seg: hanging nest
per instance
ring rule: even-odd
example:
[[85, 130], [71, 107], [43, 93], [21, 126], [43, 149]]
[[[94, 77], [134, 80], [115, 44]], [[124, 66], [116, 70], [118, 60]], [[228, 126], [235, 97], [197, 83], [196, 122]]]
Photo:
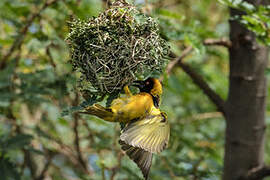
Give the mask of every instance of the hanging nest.
[[159, 35], [158, 25], [154, 19], [141, 13], [132, 6], [126, 3], [117, 2], [111, 6], [111, 8], [100, 14], [95, 18], [91, 18], [86, 21], [76, 20], [70, 22], [70, 32], [67, 38], [71, 53], [71, 60], [74, 70], [81, 72], [80, 84], [82, 89], [101, 95], [115, 92], [121, 90], [123, 86], [131, 83], [138, 77], [144, 78], [153, 74], [162, 72], [165, 65], [165, 61], [164, 57], [168, 54], [169, 48], [165, 41]]

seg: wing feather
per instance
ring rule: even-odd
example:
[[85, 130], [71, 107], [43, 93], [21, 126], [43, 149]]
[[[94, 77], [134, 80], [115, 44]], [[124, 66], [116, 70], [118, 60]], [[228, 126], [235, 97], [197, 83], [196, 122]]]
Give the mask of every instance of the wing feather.
[[157, 114], [148, 116], [140, 120], [133, 122], [129, 124], [123, 129], [121, 134], [120, 137], [121, 141], [123, 141], [128, 144], [132, 146], [141, 148], [152, 153], [159, 153], [164, 150], [168, 143], [170, 130], [169, 124], [167, 120], [161, 113]]
[[146, 180], [148, 179], [148, 177], [150, 170], [152, 162], [152, 153], [149, 152], [144, 150], [137, 147], [134, 147], [128, 144], [127, 144], [123, 141], [119, 140], [119, 144], [121, 145], [122, 150], [124, 150], [126, 154], [127, 154], [129, 158], [133, 160], [141, 170], [143, 175]]

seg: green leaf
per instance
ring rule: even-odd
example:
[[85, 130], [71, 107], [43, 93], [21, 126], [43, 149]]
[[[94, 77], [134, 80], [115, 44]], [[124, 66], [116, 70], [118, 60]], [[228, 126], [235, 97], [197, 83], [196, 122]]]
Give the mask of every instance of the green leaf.
[[25, 147], [30, 144], [30, 143], [33, 138], [31, 135], [25, 134], [19, 134], [13, 137], [9, 137], [8, 139], [4, 140], [3, 139], [0, 146], [2, 148], [0, 149], [1, 151], [5, 151], [19, 149]]
[[21, 179], [18, 171], [16, 168], [16, 166], [13, 162], [12, 163], [10, 159], [6, 158], [2, 155], [0, 155], [0, 165], [1, 179], [6, 180], [19, 180]]
[[77, 112], [81, 110], [82, 110], [88, 106], [90, 106], [94, 104], [95, 103], [100, 101], [99, 98], [98, 100], [96, 95], [92, 95], [92, 97], [87, 100], [89, 101], [83, 101], [80, 105], [71, 107], [66, 109], [62, 111], [61, 116], [66, 116], [75, 112]]
[[270, 77], [270, 68], [266, 68], [265, 73], [266, 76], [269, 77]]

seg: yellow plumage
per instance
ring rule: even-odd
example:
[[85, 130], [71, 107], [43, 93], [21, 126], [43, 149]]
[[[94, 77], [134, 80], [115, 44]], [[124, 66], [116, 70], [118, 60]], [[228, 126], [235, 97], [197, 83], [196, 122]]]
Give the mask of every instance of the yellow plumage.
[[170, 128], [167, 119], [167, 115], [163, 112], [156, 108], [153, 108], [153, 109], [150, 114], [145, 117], [134, 122], [128, 123], [124, 129], [122, 131], [120, 136], [120, 140], [132, 146], [144, 149], [145, 150], [152, 153], [159, 153], [167, 146], [169, 139]]
[[145, 81], [136, 81], [139, 82], [135, 86], [139, 87], [141, 92], [137, 94], [133, 95], [130, 92], [127, 86], [124, 88], [126, 97], [116, 98], [111, 104], [109, 108], [102, 107], [101, 105], [95, 104], [92, 106], [86, 108], [82, 113], [94, 115], [107, 121], [114, 122], [120, 122], [127, 123], [134, 119], [145, 117], [148, 113], [149, 114], [153, 107], [158, 106], [161, 93], [162, 93], [162, 87], [159, 81], [153, 78], [150, 78]]
[[157, 79], [149, 78], [144, 81], [137, 81], [135, 85], [140, 89], [140, 93], [132, 95], [127, 86], [124, 89], [126, 96], [113, 100], [110, 107], [106, 108], [97, 104], [86, 108], [82, 113], [94, 115], [107, 121], [124, 123], [125, 125], [121, 132], [119, 143], [125, 152], [138, 166], [141, 170], [145, 179], [148, 179], [148, 177], [152, 161], [152, 153], [159, 153], [165, 149], [168, 144], [170, 132], [170, 129], [166, 114], [159, 109], [160, 99], [162, 92], [162, 85]]
[[85, 109], [84, 113], [94, 115], [107, 121], [114, 122], [121, 122], [126, 123], [134, 119], [142, 117], [149, 113], [149, 112], [154, 105], [153, 104], [152, 96], [146, 93], [140, 93], [129, 97], [124, 97], [115, 99], [112, 103], [110, 107], [111, 108], [105, 108], [100, 105], [96, 104]]
[[119, 143], [121, 147], [125, 152], [137, 165], [141, 170], [143, 174], [145, 179], [148, 179], [150, 169], [152, 160], [152, 153], [159, 153], [164, 150], [167, 146], [169, 141], [170, 131], [170, 127], [167, 119], [167, 115], [163, 112], [156, 108], [153, 108], [150, 114], [149, 114], [144, 118], [129, 123], [122, 129], [120, 137]]

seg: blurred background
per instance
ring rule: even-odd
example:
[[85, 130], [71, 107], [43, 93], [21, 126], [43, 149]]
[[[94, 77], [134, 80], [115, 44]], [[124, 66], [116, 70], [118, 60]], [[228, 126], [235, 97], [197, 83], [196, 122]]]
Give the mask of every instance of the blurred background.
[[[142, 179], [142, 175], [138, 167], [126, 156], [122, 153], [118, 144], [120, 129], [118, 124], [108, 123], [92, 116], [73, 114], [63, 114], [62, 112], [71, 107], [77, 106], [83, 101], [79, 92], [76, 88], [76, 77], [69, 63], [69, 50], [65, 40], [69, 30], [67, 22], [73, 17], [84, 19], [96, 16], [107, 7], [107, 2], [100, 0], [1, 0], [0, 5], [0, 134], [0, 179], [9, 180], [18, 179], [75, 180], [79, 179], [108, 180], [132, 180]], [[180, 68], [174, 68], [170, 75], [165, 73], [163, 82], [164, 88], [161, 109], [167, 112], [171, 126], [171, 135], [169, 147], [158, 156], [154, 156], [150, 176], [152, 180], [212, 180], [220, 179], [223, 165], [225, 121], [221, 113], [216, 111], [216, 107], [192, 81], [190, 77]], [[160, 25], [161, 35], [168, 41], [172, 50], [177, 56], [183, 54], [187, 47], [194, 48], [182, 60], [188, 64], [201, 76], [206, 80], [210, 87], [218, 93], [222, 98], [226, 99], [228, 91], [228, 52], [226, 47], [207, 45], [206, 40], [228, 38], [229, 32], [229, 10], [224, 4], [211, 0], [191, 0], [187, 1], [177, 0], [135, 0], [130, 2], [141, 8], [143, 12], [157, 19]], [[266, 124], [270, 127], [270, 109], [267, 105]], [[265, 153], [265, 162], [270, 164], [270, 153]], [[270, 152], [270, 142], [266, 146], [266, 152]], [[267, 137], [270, 137], [270, 133], [267, 129]]]

